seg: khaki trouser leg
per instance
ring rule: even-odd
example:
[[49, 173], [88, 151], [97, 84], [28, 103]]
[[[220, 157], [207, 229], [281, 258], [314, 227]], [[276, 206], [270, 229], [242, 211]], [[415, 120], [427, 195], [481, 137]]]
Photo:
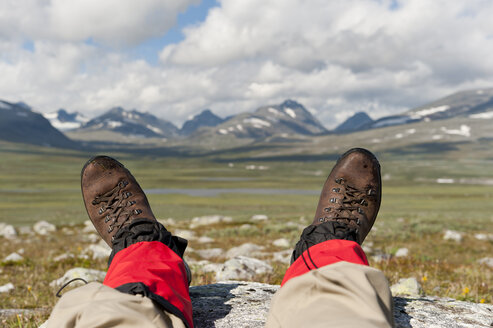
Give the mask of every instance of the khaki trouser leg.
[[381, 271], [367, 266], [345, 262], [338, 262], [309, 272], [297, 277], [293, 278], [284, 284], [273, 298], [266, 326], [268, 328], [281, 327], [285, 328], [314, 327], [337, 327], [341, 328], [368, 327], [376, 328], [393, 327], [394, 323], [393, 316], [393, 302], [387, 280]]
[[68, 292], [64, 294], [54, 308], [48, 321], [47, 328], [105, 328], [112, 327], [131, 328], [136, 327], [180, 328], [185, 327], [181, 319], [174, 315], [163, 311], [148, 298], [138, 295], [132, 295], [123, 293], [99, 283], [91, 283]]

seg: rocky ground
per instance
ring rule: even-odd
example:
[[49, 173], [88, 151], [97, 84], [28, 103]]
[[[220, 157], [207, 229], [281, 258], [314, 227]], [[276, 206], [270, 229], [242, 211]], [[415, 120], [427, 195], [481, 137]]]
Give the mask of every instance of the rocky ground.
[[[276, 286], [233, 282], [212, 284], [221, 281], [260, 281], [278, 285], [289, 263], [292, 249], [301, 231], [309, 222], [305, 219], [279, 223], [264, 215], [254, 215], [249, 220], [240, 222], [230, 217], [218, 215], [211, 215], [178, 222], [170, 218], [161, 222], [173, 233], [189, 240], [189, 246], [186, 253], [186, 260], [194, 273], [192, 285], [210, 285], [192, 287], [191, 291], [197, 318], [201, 318], [201, 311], [208, 311], [202, 301], [211, 297], [220, 300], [223, 293], [229, 303], [216, 309], [228, 313], [218, 314], [217, 327], [234, 327], [233, 323], [239, 320], [245, 323], [244, 327], [257, 327], [249, 324], [254, 321], [261, 324]], [[36, 326], [44, 321], [56, 300], [54, 296], [59, 287], [71, 279], [80, 277], [88, 281], [103, 281], [105, 274], [106, 262], [111, 249], [100, 239], [89, 220], [84, 225], [58, 227], [41, 220], [32, 226], [16, 227], [0, 222], [1, 253], [0, 282], [0, 322], [8, 327], [14, 325], [16, 321], [23, 322], [28, 326]], [[370, 239], [363, 245], [371, 263], [385, 272], [392, 284], [391, 288], [396, 300], [396, 319], [400, 327], [455, 327], [452, 322], [464, 322], [456, 327], [488, 327], [488, 314], [493, 318], [490, 305], [485, 305], [426, 297], [432, 290], [436, 296], [444, 293], [441, 286], [429, 286], [425, 275], [397, 276], [395, 272], [405, 272], [398, 267], [411, 265], [414, 255], [411, 247], [396, 247], [390, 252]], [[492, 234], [475, 234], [471, 236], [458, 231], [446, 230], [437, 235], [442, 242], [460, 244], [464, 238], [474, 239], [477, 243], [492, 243]], [[479, 303], [488, 303], [492, 300], [486, 296], [491, 287], [488, 282], [493, 266], [493, 257], [481, 257], [477, 262], [484, 272], [485, 281], [479, 283], [475, 291], [483, 293], [478, 296]], [[254, 296], [262, 299], [263, 311], [249, 309], [244, 300]], [[471, 292], [468, 287], [464, 287], [461, 296], [466, 301]], [[212, 327], [212, 322], [201, 320], [199, 327]], [[252, 294], [244, 291], [250, 287], [256, 291]], [[76, 287], [76, 282], [68, 288]], [[235, 287], [227, 289], [228, 284]]]

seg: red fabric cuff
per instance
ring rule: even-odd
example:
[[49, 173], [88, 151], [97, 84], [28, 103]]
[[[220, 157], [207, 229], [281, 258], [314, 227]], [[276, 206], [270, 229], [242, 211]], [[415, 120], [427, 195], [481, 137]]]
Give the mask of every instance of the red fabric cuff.
[[185, 265], [182, 258], [164, 244], [158, 241], [152, 241], [150, 242], [138, 242], [120, 251], [114, 256], [103, 283], [105, 285], [114, 288], [130, 283], [142, 283], [146, 285], [151, 292], [162, 297], [180, 311], [188, 323], [189, 327], [193, 327], [192, 308]]
[[[306, 273], [311, 270], [342, 261], [364, 265], [368, 265], [368, 261], [365, 254], [360, 245], [353, 241], [335, 239], [320, 243], [311, 247], [300, 256], [296, 260], [288, 269], [281, 284], [282, 287], [288, 280]], [[310, 260], [310, 256], [313, 261], [314, 263]], [[306, 265], [303, 256], [306, 261]]]

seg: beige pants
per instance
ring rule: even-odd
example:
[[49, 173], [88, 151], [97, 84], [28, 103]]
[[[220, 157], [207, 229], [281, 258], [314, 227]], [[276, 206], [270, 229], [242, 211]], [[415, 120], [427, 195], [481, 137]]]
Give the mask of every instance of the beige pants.
[[[277, 292], [272, 301], [266, 325], [267, 328], [283, 327], [369, 327], [393, 327], [393, 303], [387, 280], [381, 271], [366, 266], [344, 262], [339, 262], [310, 272], [290, 280]], [[55, 307], [48, 322], [48, 327], [75, 327], [79, 328], [110, 327], [186, 327], [178, 317], [160, 310], [151, 300], [141, 296], [128, 295], [98, 283], [91, 283], [64, 294]]]

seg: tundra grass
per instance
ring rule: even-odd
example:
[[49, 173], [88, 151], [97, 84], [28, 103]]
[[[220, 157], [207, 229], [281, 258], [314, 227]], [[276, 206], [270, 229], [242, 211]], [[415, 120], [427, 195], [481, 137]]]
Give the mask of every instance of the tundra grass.
[[[398, 157], [382, 152], [383, 200], [377, 223], [365, 242], [372, 245], [373, 252], [368, 254], [371, 265], [383, 270], [391, 284], [402, 278], [415, 277], [420, 281], [426, 294], [478, 302], [493, 303], [492, 269], [478, 263], [479, 259], [493, 256], [493, 242], [478, 240], [473, 236], [478, 233], [493, 234], [493, 186], [468, 183], [437, 184], [437, 179], [442, 178], [469, 181], [485, 181], [492, 178], [491, 161], [487, 159], [449, 159], [418, 156]], [[80, 168], [92, 154], [5, 144], [0, 144], [0, 221], [20, 227], [44, 220], [57, 224], [58, 231], [48, 236], [24, 235], [13, 241], [0, 238], [0, 259], [23, 248], [25, 260], [19, 263], [2, 263], [0, 267], [0, 286], [12, 281], [16, 289], [0, 296], [0, 308], [46, 309], [35, 314], [1, 319], [2, 325], [16, 327], [29, 327], [43, 321], [56, 301], [55, 290], [48, 283], [62, 276], [65, 271], [75, 266], [106, 270], [106, 260], [77, 259], [89, 244], [85, 235], [79, 232], [87, 218], [80, 194]], [[215, 197], [196, 197], [178, 194], [160, 195], [151, 193], [149, 200], [156, 216], [163, 219], [174, 218], [177, 225], [168, 227], [172, 231], [176, 229], [188, 229], [191, 217], [215, 214], [231, 216], [233, 223], [192, 228], [198, 236], [209, 236], [215, 240], [210, 244], [189, 243], [193, 249], [219, 247], [225, 249], [251, 242], [275, 251], [280, 251], [267, 242], [280, 238], [287, 238], [293, 247], [303, 226], [311, 222], [318, 200], [318, 195], [262, 195], [223, 193]], [[319, 190], [335, 161], [291, 162], [219, 162], [212, 158], [177, 158], [142, 156], [114, 153], [135, 175], [144, 189], [169, 188], [252, 188]], [[268, 283], [280, 283], [287, 264], [274, 263], [274, 273], [256, 279]], [[409, 248], [409, 256], [377, 262], [372, 258], [373, 254], [381, 253], [392, 254], [401, 247]], [[463, 232], [463, 241], [459, 243], [443, 240], [443, 232], [448, 229]], [[214, 282], [214, 275], [196, 270], [193, 281], [196, 285]], [[74, 254], [77, 258], [56, 262], [52, 258], [67, 252]], [[265, 222], [251, 222], [250, 217], [255, 214], [266, 214], [270, 218]], [[266, 166], [264, 170], [247, 170], [247, 165]], [[201, 260], [196, 253], [191, 252], [186, 256], [191, 260]], [[231, 181], [217, 178], [243, 178]], [[223, 262], [225, 258], [216, 258], [216, 262]], [[250, 228], [239, 228], [248, 223]]]

